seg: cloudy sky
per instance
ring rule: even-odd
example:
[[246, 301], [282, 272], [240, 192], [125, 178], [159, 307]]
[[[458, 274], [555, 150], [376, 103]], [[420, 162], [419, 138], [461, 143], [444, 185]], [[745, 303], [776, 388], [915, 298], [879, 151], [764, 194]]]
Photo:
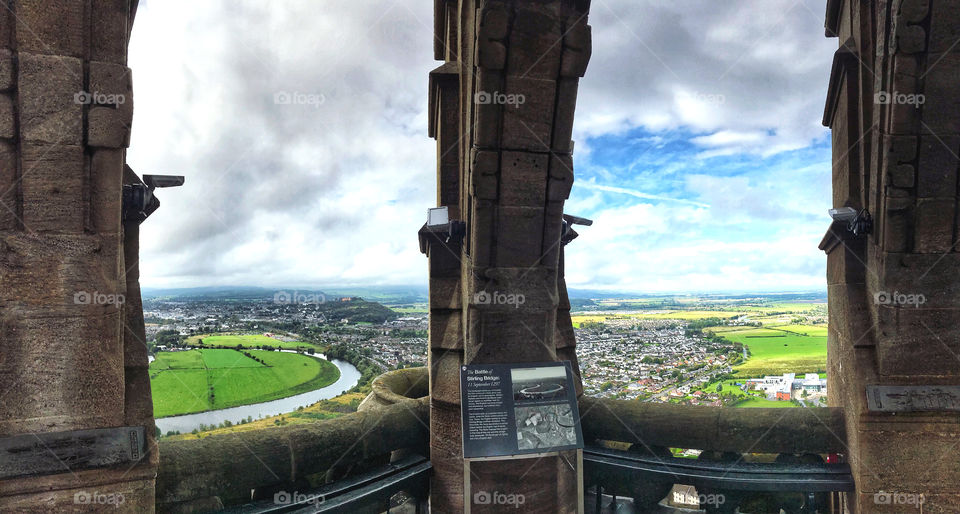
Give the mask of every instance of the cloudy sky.
[[[427, 137], [427, 73], [439, 64], [432, 59], [432, 2], [393, 0], [218, 1], [141, 0], [130, 46], [135, 92], [135, 117], [128, 163], [139, 173], [184, 174], [186, 186], [159, 192], [164, 206], [143, 225], [141, 254], [142, 282], [145, 287], [228, 285], [289, 286], [426, 285], [426, 259], [419, 253], [416, 233], [435, 200], [435, 142]], [[594, 0], [589, 21], [593, 28], [593, 58], [580, 86], [574, 134], [576, 182], [565, 212], [595, 219], [567, 249], [567, 274], [570, 287], [646, 292], [825, 290], [825, 257], [816, 248], [830, 221], [830, 134], [820, 124], [835, 40], [823, 38], [824, 0], [686, 1]]]

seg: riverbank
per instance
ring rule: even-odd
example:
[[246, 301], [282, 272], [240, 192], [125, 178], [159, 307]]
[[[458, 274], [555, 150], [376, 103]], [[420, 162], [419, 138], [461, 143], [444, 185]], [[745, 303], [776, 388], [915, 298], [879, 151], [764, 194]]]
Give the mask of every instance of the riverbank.
[[216, 410], [156, 419], [155, 423], [162, 433], [175, 432], [185, 434], [202, 427], [216, 427], [226, 422], [236, 426], [245, 420], [257, 420], [295, 411], [301, 407], [306, 407], [321, 401], [337, 397], [355, 387], [360, 381], [361, 373], [350, 363], [337, 359], [331, 359], [330, 362], [340, 370], [340, 377], [336, 382], [328, 386], [304, 393], [271, 401]]
[[190, 439], [200, 439], [213, 435], [243, 432], [253, 430], [260, 430], [271, 427], [309, 423], [319, 420], [335, 418], [354, 412], [366, 395], [362, 393], [351, 392], [343, 394], [327, 400], [322, 400], [311, 405], [297, 409], [292, 412], [267, 417], [240, 424], [232, 424], [201, 431], [199, 429], [195, 431], [173, 435], [163, 435], [165, 439], [175, 440]]
[[339, 369], [324, 359], [293, 353], [256, 350], [210, 349], [195, 349], [186, 351], [159, 353], [150, 366], [151, 387], [153, 394], [154, 415], [159, 418], [217, 410], [283, 398], [325, 387], [336, 382], [340, 375]]

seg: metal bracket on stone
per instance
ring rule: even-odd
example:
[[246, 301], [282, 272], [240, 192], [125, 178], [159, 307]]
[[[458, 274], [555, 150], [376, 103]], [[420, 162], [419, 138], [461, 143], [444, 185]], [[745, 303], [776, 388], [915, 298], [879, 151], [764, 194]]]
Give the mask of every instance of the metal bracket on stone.
[[146, 450], [143, 426], [96, 429], [20, 435], [0, 438], [0, 479], [23, 476], [52, 474], [138, 462], [145, 454]]

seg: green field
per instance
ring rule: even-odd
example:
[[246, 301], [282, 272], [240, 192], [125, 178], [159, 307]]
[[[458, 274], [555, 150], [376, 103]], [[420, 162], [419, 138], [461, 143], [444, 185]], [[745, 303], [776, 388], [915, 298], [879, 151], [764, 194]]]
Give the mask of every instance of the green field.
[[333, 383], [340, 377], [339, 369], [331, 363], [301, 354], [254, 350], [246, 350], [250, 355], [264, 362], [259, 362], [238, 351], [230, 349], [200, 349], [181, 352], [160, 352], [150, 366], [151, 385], [154, 404], [154, 416], [161, 417], [225, 408], [277, 399], [313, 390]]
[[238, 345], [248, 348], [263, 346], [274, 348], [288, 349], [295, 350], [299, 348], [317, 348], [313, 344], [297, 341], [289, 342], [285, 342], [259, 334], [222, 334], [212, 335], [204, 334], [187, 338], [185, 342], [190, 345], [198, 345], [202, 340], [203, 346], [224, 347], [234, 348]]
[[753, 327], [738, 327], [742, 330], [728, 330], [736, 327], [718, 327], [710, 330], [730, 341], [740, 343], [748, 347], [750, 358], [744, 363], [734, 368], [739, 377], [747, 377], [791, 373], [820, 372], [826, 370], [827, 342], [827, 327], [819, 325], [782, 325], [759, 328]]
[[714, 311], [692, 310], [688, 311], [678, 310], [666, 310], [664, 311], [638, 312], [632, 313], [606, 313], [594, 314], [578, 313], [571, 316], [574, 326], [578, 326], [584, 322], [601, 322], [611, 320], [696, 320], [714, 317], [721, 318], [733, 318], [739, 315], [743, 315], [747, 311]]

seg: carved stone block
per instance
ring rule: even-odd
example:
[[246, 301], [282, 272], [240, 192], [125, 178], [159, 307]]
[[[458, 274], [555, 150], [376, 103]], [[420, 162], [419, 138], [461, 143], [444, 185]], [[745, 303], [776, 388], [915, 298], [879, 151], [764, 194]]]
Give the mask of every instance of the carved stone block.
[[888, 170], [888, 185], [889, 185], [899, 188], [912, 188], [915, 183], [915, 171], [913, 165], [907, 164], [900, 164], [898, 165], [892, 165]]
[[16, 37], [18, 50], [39, 54], [61, 55], [79, 57], [83, 56], [85, 14], [84, 9], [86, 2], [82, 0], [59, 0], [55, 2], [40, 2], [24, 0], [17, 0], [14, 7], [17, 23]]
[[11, 51], [0, 48], [0, 92], [12, 90], [16, 85], [14, 69], [14, 63]]
[[944, 55], [928, 54], [927, 58], [929, 63], [926, 74], [924, 78], [925, 84], [924, 92], [925, 100], [923, 107], [923, 133], [931, 132], [940, 136], [960, 133], [960, 95], [956, 95], [957, 85], [957, 77], [960, 77], [960, 55], [955, 51]]
[[574, 175], [572, 165], [572, 157], [568, 155], [551, 154], [550, 159], [550, 178], [548, 186], [548, 201], [553, 202], [561, 202], [568, 199], [574, 180]]
[[537, 154], [526, 152], [504, 151], [502, 155], [500, 180], [501, 184], [501, 205], [534, 207], [543, 206], [547, 181], [548, 165], [548, 156], [544, 154]]
[[122, 178], [124, 163], [124, 155], [122, 150], [111, 150], [103, 149], [94, 152], [91, 159], [90, 184], [90, 217], [93, 230], [99, 233], [118, 233], [120, 229], [122, 200]]
[[493, 233], [496, 223], [496, 209], [492, 201], [476, 199], [473, 203], [473, 236], [470, 240], [470, 252], [474, 266], [485, 267], [492, 265], [491, 258], [493, 247]]
[[18, 224], [16, 213], [18, 205], [16, 199], [17, 189], [16, 185], [17, 169], [17, 158], [15, 145], [0, 140], [0, 230], [13, 230]]
[[75, 58], [32, 54], [19, 52], [19, 81], [18, 85], [20, 104], [21, 136], [25, 141], [66, 145], [78, 145], [82, 143], [83, 73], [81, 61]]
[[955, 199], [922, 199], [918, 201], [916, 214], [915, 251], [921, 253], [938, 253], [949, 252], [953, 245], [953, 237], [955, 217]]
[[12, 97], [8, 95], [0, 94], [0, 138], [11, 139], [16, 136], [15, 123], [15, 117], [14, 106]]
[[23, 171], [21, 185], [23, 200], [23, 220], [27, 229], [33, 231], [53, 231], [73, 233], [81, 233], [84, 227], [83, 176], [84, 154], [81, 146], [51, 145], [27, 143], [22, 146]]
[[563, 33], [561, 20], [549, 4], [538, 5], [531, 2], [517, 8], [509, 38], [510, 48], [518, 51], [510, 52], [507, 67], [507, 75], [523, 78], [532, 78], [552, 80], [556, 79], [560, 65]]
[[916, 25], [901, 24], [897, 26], [896, 39], [897, 37], [897, 46], [898, 50], [907, 53], [915, 53], [922, 52], [926, 47], [926, 31], [920, 26]]
[[554, 122], [552, 146], [553, 151], [560, 153], [572, 153], [572, 145], [571, 139], [578, 88], [578, 79], [572, 78], [561, 78], [557, 83], [557, 98]]
[[960, 151], [960, 136], [950, 136], [944, 135], [934, 136], [921, 136], [919, 167], [917, 175], [917, 196], [922, 197], [949, 197], [953, 198], [957, 196], [957, 171], [960, 160], [957, 156]]
[[99, 0], [91, 3], [92, 17], [91, 15], [90, 56], [91, 60], [125, 64], [127, 57], [126, 47], [130, 16], [130, 8], [131, 2], [127, 0]]
[[498, 185], [499, 153], [495, 151], [475, 150], [473, 152], [473, 167], [471, 171], [471, 176], [474, 196], [479, 199], [494, 200], [498, 198]]
[[495, 149], [500, 146], [500, 123], [502, 106], [492, 101], [495, 95], [501, 94], [503, 88], [501, 75], [493, 70], [479, 69], [477, 73], [477, 89], [473, 99], [476, 106], [476, 115], [475, 126], [473, 130], [474, 145], [480, 148], [488, 148]]
[[431, 348], [462, 349], [464, 336], [461, 321], [461, 310], [432, 310], [430, 314], [429, 339]]
[[928, 50], [931, 54], [946, 52], [952, 48], [960, 37], [960, 9], [946, 4], [937, 8], [931, 17], [930, 28], [930, 35], [928, 41]]
[[94, 103], [88, 113], [88, 144], [95, 147], [124, 148], [129, 146], [133, 109], [132, 83], [129, 68], [121, 65], [99, 62], [90, 62], [90, 71], [89, 92]]
[[555, 96], [556, 92], [556, 82], [551, 80], [511, 77], [506, 78], [506, 92], [518, 99], [522, 97], [524, 102], [503, 107], [503, 130], [501, 144], [503, 148], [541, 152], [549, 152], [552, 139], [552, 132]]
[[498, 207], [497, 267], [526, 267], [535, 265], [541, 259], [541, 249], [544, 214], [542, 207]]
[[460, 366], [464, 363], [461, 351], [449, 349], [431, 349], [429, 357], [430, 375], [430, 389], [431, 401], [442, 402], [446, 404], [455, 405], [460, 403], [460, 383], [459, 378]]
[[560, 75], [564, 77], [584, 77], [592, 52], [591, 29], [582, 16], [578, 18], [571, 18], [570, 25], [564, 38]]

